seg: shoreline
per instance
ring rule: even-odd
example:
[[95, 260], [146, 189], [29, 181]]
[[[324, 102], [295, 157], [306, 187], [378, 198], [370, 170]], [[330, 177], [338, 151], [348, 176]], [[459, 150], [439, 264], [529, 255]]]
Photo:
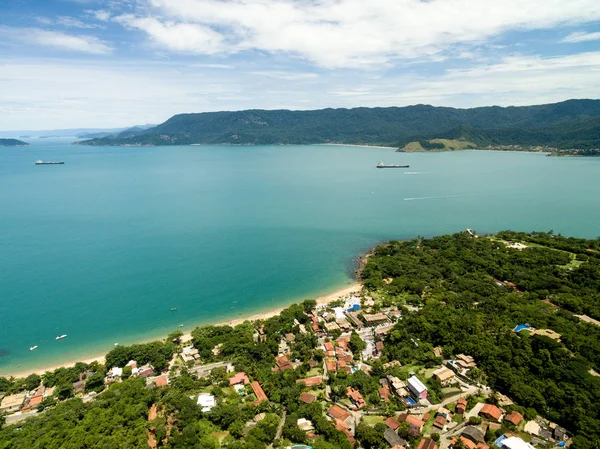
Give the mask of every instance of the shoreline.
[[[105, 363], [105, 353], [76, 360], [69, 360], [63, 363], [37, 368], [31, 368], [12, 372], [2, 375], [2, 377], [11, 378], [24, 378], [31, 374], [36, 374], [41, 375], [46, 372], [55, 370], [62, 367], [69, 368], [80, 362], [88, 364], [94, 362]], [[220, 322], [199, 324], [193, 328], [198, 327], [211, 325], [220, 326], [230, 326], [234, 327], [247, 321], [254, 321], [267, 319], [278, 315], [285, 309], [293, 304], [299, 303], [302, 300], [296, 299], [284, 306], [251, 315]], [[351, 284], [337, 290], [331, 293], [321, 295], [315, 298], [318, 305], [327, 304], [351, 293], [356, 292], [360, 292], [363, 286], [359, 281], [353, 280]], [[165, 339], [167, 335], [161, 335], [154, 338], [144, 339], [135, 343], [145, 343], [161, 339]], [[180, 340], [184, 341], [191, 340], [191, 331], [185, 332]]]
[[354, 144], [332, 143], [319, 143], [317, 144], [312, 144], [310, 145], [319, 146], [343, 146], [356, 147], [369, 148], [388, 149], [392, 149], [396, 150], [397, 148], [398, 147], [384, 146], [373, 145], [363, 144]]

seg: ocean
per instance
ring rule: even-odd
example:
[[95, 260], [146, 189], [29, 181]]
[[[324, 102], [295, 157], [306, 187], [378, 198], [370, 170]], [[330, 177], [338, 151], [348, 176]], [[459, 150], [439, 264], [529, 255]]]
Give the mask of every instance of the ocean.
[[[554, 158], [540, 154], [478, 151], [402, 154], [389, 149], [345, 146], [260, 146], [100, 147], [72, 146], [69, 140], [36, 139], [28, 148], [0, 148], [0, 375], [106, 353], [117, 343], [126, 344], [164, 335], [175, 330], [247, 316], [335, 290], [351, 282], [356, 257], [381, 241], [458, 232], [468, 227], [482, 234], [509, 229], [524, 231], [548, 231], [593, 239], [600, 235], [600, 158]], [[377, 162], [411, 165], [409, 169], [375, 169]], [[64, 160], [66, 165], [34, 166], [36, 160]], [[64, 334], [69, 336], [57, 342], [54, 337]]]

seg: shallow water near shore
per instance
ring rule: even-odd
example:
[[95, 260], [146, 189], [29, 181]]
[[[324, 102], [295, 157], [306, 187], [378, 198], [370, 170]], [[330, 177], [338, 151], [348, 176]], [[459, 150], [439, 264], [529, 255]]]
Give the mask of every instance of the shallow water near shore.
[[[70, 142], [41, 139], [24, 148], [0, 148], [0, 375], [108, 352], [116, 342], [126, 344], [196, 325], [247, 316], [336, 289], [350, 282], [354, 259], [380, 241], [457, 232], [469, 227], [482, 234], [507, 229], [527, 231], [542, 230], [583, 237], [600, 236], [600, 158], [553, 158], [539, 154], [472, 151], [450, 153], [404, 154], [387, 149], [334, 146], [186, 147], [73, 147]], [[409, 169], [375, 169], [377, 162], [411, 165]], [[34, 166], [36, 160], [64, 160], [66, 165]], [[54, 337], [64, 334], [69, 336], [57, 342]]]

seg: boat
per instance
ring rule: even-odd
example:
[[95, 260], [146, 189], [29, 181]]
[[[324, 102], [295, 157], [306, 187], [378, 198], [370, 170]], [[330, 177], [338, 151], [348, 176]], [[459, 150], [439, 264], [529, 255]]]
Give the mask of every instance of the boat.
[[172, 307], [171, 309], [170, 307], [170, 311], [175, 311], [178, 309], [176, 307]]
[[402, 165], [386, 164], [379, 162], [376, 167], [379, 168], [408, 168], [411, 166], [409, 165]]
[[180, 324], [179, 327], [184, 327], [184, 325], [182, 324]]
[[60, 340], [63, 339], [67, 337], [67, 334], [63, 334], [63, 335], [58, 336], [54, 339], [56, 340]]
[[29, 348], [31, 349], [28, 350], [32, 351], [36, 350], [38, 347], [39, 346], [35, 345]]
[[37, 160], [35, 163], [35, 165], [60, 165], [64, 164], [64, 161], [47, 161]]

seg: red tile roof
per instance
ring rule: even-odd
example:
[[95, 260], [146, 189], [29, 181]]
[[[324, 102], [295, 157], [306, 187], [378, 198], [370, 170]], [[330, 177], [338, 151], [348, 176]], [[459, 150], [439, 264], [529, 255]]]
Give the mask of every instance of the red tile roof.
[[337, 370], [337, 366], [335, 361], [328, 361], [327, 364], [327, 370], [329, 371], [336, 372]]
[[400, 422], [394, 418], [392, 417], [386, 418], [385, 425], [395, 431], [396, 430], [399, 428], [400, 424]]
[[490, 404], [485, 404], [480, 411], [479, 414], [491, 419], [498, 421], [500, 420], [502, 413], [502, 412], [499, 408], [494, 405]]
[[442, 416], [437, 416], [434, 421], [433, 426], [439, 428], [439, 429], [443, 429], [447, 422], [446, 418], [445, 418]]
[[504, 419], [504, 420], [509, 422], [516, 426], [523, 420], [523, 415], [516, 411], [512, 411], [512, 412], [506, 415]]
[[364, 399], [360, 392], [361, 391], [356, 390], [351, 387], [347, 387], [347, 395], [356, 406], [356, 407], [361, 408], [365, 406], [366, 406], [365, 400]]
[[387, 387], [383, 387], [379, 388], [379, 394], [381, 399], [385, 402], [389, 402], [390, 389]]
[[163, 377], [158, 377], [155, 381], [155, 385], [158, 387], [168, 386], [168, 378], [165, 376], [161, 376]]
[[316, 399], [316, 397], [311, 394], [306, 392], [302, 392], [299, 398], [301, 402], [308, 403], [308, 404], [314, 402]]
[[255, 381], [251, 383], [251, 387], [253, 391], [257, 398], [257, 403], [264, 402], [262, 401], [267, 401], [268, 399], [262, 388], [258, 382], [256, 381]]
[[351, 445], [355, 445], [355, 439], [349, 430], [347, 426], [343, 421], [336, 419], [335, 424], [336, 429], [344, 433], [349, 441], [350, 441]]
[[283, 371], [289, 369], [293, 369], [293, 367], [290, 362], [288, 358], [285, 356], [280, 356], [282, 357], [277, 357], [275, 358], [275, 362], [279, 371]]
[[29, 407], [33, 407], [36, 406], [41, 403], [43, 399], [43, 395], [39, 394], [41, 395], [36, 395], [31, 398], [29, 402]]
[[329, 352], [330, 351], [334, 351], [334, 347], [332, 343], [330, 342], [326, 342], [324, 343], [325, 351]]
[[346, 420], [352, 416], [350, 412], [347, 411], [336, 405], [334, 405], [328, 410], [328, 414], [333, 418], [338, 419], [345, 422]]
[[400, 415], [399, 414], [398, 420], [401, 422], [408, 422], [411, 427], [419, 428], [417, 429], [421, 431], [425, 423], [421, 420], [411, 415], [405, 413]]
[[421, 442], [417, 445], [416, 449], [438, 449], [436, 442], [430, 439], [424, 439], [420, 441]]
[[234, 375], [234, 376], [229, 379], [229, 382], [230, 386], [236, 385], [237, 384], [242, 383], [246, 386], [250, 382], [248, 376], [243, 372], [241, 372]]
[[462, 397], [458, 399], [456, 408], [456, 412], [460, 414], [464, 413], [466, 410], [467, 406], [467, 402], [466, 398]]
[[297, 378], [296, 383], [303, 383], [307, 386], [310, 387], [312, 386], [321, 384], [323, 382], [323, 378], [320, 376], [314, 376], [316, 377], [312, 377], [303, 379], [298, 379]]

